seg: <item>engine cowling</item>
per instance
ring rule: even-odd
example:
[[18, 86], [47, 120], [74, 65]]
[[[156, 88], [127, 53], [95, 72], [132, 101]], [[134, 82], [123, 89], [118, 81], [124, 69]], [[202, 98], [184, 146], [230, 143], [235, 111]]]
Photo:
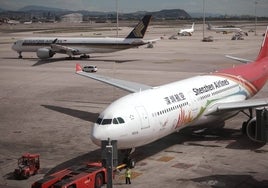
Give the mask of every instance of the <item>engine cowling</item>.
[[54, 52], [49, 48], [42, 48], [38, 49], [36, 53], [37, 53], [37, 57], [41, 59], [45, 59], [50, 58], [54, 56], [55, 52]]
[[247, 135], [252, 141], [257, 142], [263, 142], [261, 141], [256, 139], [256, 132], [257, 120], [255, 116], [254, 118], [253, 118], [249, 121], [248, 122], [246, 126], [246, 133]]

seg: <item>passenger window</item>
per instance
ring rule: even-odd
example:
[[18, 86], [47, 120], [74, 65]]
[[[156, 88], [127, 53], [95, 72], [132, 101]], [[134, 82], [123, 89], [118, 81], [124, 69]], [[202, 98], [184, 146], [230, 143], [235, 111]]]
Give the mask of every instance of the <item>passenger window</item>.
[[113, 119], [113, 124], [118, 124], [118, 122], [116, 118]]
[[119, 123], [122, 124], [120, 123], [125, 123], [124, 119], [120, 117], [117, 118]]
[[102, 125], [111, 124], [112, 123], [112, 119], [103, 119], [102, 123], [100, 124]]

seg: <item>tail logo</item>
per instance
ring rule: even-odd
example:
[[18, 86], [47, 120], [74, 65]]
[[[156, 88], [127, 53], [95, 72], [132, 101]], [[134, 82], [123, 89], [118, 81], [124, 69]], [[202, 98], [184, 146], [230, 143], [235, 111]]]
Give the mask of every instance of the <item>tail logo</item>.
[[144, 26], [143, 22], [140, 22], [136, 27], [134, 31], [133, 30], [133, 34], [136, 36], [134, 37], [141, 38], [143, 37], [142, 30], [143, 30], [145, 26]]

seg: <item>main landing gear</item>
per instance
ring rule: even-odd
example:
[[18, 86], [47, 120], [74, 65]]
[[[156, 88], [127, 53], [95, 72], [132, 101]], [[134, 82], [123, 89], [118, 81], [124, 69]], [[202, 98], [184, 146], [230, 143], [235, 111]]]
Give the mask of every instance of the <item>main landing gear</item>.
[[23, 58], [22, 53], [23, 52], [19, 52], [19, 54], [18, 58], [21, 59]]
[[89, 55], [84, 54], [79, 57], [81, 58], [85, 58], [86, 59], [90, 58], [90, 55]]
[[267, 143], [268, 139], [268, 110], [265, 108], [258, 108], [254, 111], [256, 111], [256, 117], [253, 117], [253, 111], [251, 107], [249, 110], [249, 114], [248, 114], [243, 111], [241, 111], [249, 117], [248, 121], [242, 123], [242, 133], [247, 135], [252, 141], [260, 143]]
[[248, 123], [253, 119], [253, 109], [251, 108], [247, 109], [250, 111], [247, 113], [244, 111], [240, 111], [243, 113], [247, 116], [248, 116], [249, 119], [248, 120], [243, 122], [242, 125], [241, 132], [246, 135], [247, 133], [247, 131], [246, 131]]
[[136, 162], [131, 156], [131, 155], [135, 150], [135, 148], [131, 148], [133, 149], [129, 149], [121, 150], [121, 151], [124, 155], [123, 163], [127, 165], [127, 167], [132, 168], [134, 168], [136, 164]]

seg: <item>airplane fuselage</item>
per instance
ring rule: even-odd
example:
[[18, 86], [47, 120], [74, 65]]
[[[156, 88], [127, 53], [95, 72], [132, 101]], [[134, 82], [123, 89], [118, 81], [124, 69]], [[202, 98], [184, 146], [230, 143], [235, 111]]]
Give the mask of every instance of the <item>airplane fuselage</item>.
[[243, 31], [239, 28], [219, 28], [213, 27], [208, 30], [214, 31], [220, 33], [220, 32], [227, 33], [238, 32]]
[[[108, 135], [110, 139], [114, 139], [118, 141], [118, 149], [131, 148], [141, 146], [152, 142], [156, 140], [188, 126], [198, 125], [214, 121], [224, 121], [238, 112], [226, 113], [213, 116], [206, 116], [206, 108], [219, 101], [224, 102], [241, 101], [251, 97], [253, 93], [249, 91], [239, 83], [239, 79], [230, 78], [226, 76], [219, 75], [215, 74], [200, 76], [195, 77], [172, 83], [140, 92], [128, 95], [112, 103], [100, 116], [98, 121], [95, 125], [93, 130], [92, 137], [93, 141], [100, 146], [100, 140], [106, 140]], [[123, 119], [124, 123], [113, 124], [113, 120], [119, 117]], [[111, 121], [106, 124], [101, 122]]]
[[[81, 54], [98, 53], [105, 53], [117, 51], [135, 47], [144, 44], [144, 41], [141, 39], [137, 39], [115, 38], [57, 38], [55, 45], [58, 45], [67, 46], [71, 48], [75, 49], [79, 51], [79, 54], [74, 54], [77, 55]], [[38, 49], [43, 48], [51, 48], [51, 45], [55, 38], [27, 38], [20, 40], [16, 41], [12, 47], [13, 50], [19, 52], [37, 52]], [[62, 53], [59, 51], [57, 51], [57, 53]]]
[[145, 15], [143, 18], [129, 34], [126, 38], [111, 38], [107, 37], [97, 38], [85, 38], [67, 37], [39, 38], [41, 37], [21, 39], [15, 42], [12, 47], [13, 50], [19, 53], [19, 58], [22, 58], [22, 52], [36, 52], [37, 57], [41, 59], [47, 59], [52, 57], [58, 53], [67, 55], [71, 57], [78, 55], [82, 55], [82, 57], [90, 57], [85, 54], [98, 53], [106, 53], [118, 51], [131, 48], [140, 46], [148, 43], [151, 41], [144, 41], [143, 38], [146, 31], [152, 15]]

